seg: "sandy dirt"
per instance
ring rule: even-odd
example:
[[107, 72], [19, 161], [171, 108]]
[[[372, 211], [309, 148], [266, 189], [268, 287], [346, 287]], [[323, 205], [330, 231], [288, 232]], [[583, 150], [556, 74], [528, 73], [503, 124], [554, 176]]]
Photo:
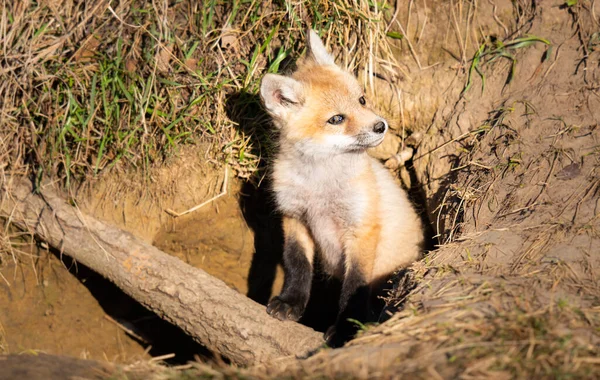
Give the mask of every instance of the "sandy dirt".
[[9, 264], [5, 265], [0, 272], [9, 283], [1, 282], [0, 311], [0, 321], [4, 331], [5, 349], [6, 353], [42, 352], [67, 355], [79, 358], [123, 362], [149, 358], [143, 346], [134, 341], [114, 322], [106, 318], [106, 313], [99, 302], [84, 284], [88, 275], [78, 277], [70, 273], [55, 255], [43, 253], [31, 263]]
[[[518, 378], [597, 377], [600, 340], [600, 285], [598, 278], [600, 243], [600, 124], [600, 51], [598, 5], [585, 0], [574, 9], [565, 8], [562, 1], [534, 2], [480, 2], [480, 7], [455, 14], [447, 2], [437, 1], [436, 9], [414, 5], [411, 19], [401, 18], [415, 32], [427, 22], [428, 28], [413, 34], [414, 54], [403, 54], [402, 62], [406, 75], [401, 81], [405, 101], [398, 131], [405, 125], [423, 134], [411, 163], [399, 173], [406, 184], [423, 197], [439, 249], [414, 265], [406, 280], [415, 289], [408, 295], [400, 288], [391, 301], [402, 308], [390, 321], [368, 330], [342, 350], [325, 350], [304, 361], [293, 359], [249, 372], [257, 376], [330, 376], [391, 377], [400, 375], [413, 378]], [[243, 184], [232, 183], [228, 195], [192, 214], [173, 220], [163, 209], [186, 210], [220, 191], [223, 170], [200, 165], [201, 151], [183, 152], [184, 160], [158, 171], [147, 196], [140, 198], [134, 177], [118, 184], [98, 183], [85, 209], [156, 244], [160, 248], [224, 280], [228, 285], [263, 302], [281, 285], [277, 254], [269, 256], [277, 242], [277, 221], [269, 212], [269, 202]], [[49, 352], [119, 361], [141, 355], [144, 349], [103, 318], [104, 311], [81, 283], [51, 256], [35, 276], [28, 265], [4, 267], [2, 273], [11, 283], [11, 299], [0, 300], [1, 321], [10, 353], [39, 347]], [[516, 70], [510, 84], [506, 84], [512, 61], [502, 58], [481, 65], [486, 81], [484, 89], [477, 73], [471, 89], [461, 96], [479, 35], [492, 35], [505, 41], [529, 34], [550, 40], [552, 49], [539, 42], [514, 52]], [[81, 339], [72, 342], [73, 326], [78, 326]], [[24, 325], [36, 333], [26, 334]]]
[[[253, 230], [248, 226], [240, 209], [239, 201], [236, 196], [227, 195], [210, 205], [189, 215], [171, 221], [156, 234], [153, 244], [164, 251], [170, 253], [191, 265], [202, 269], [214, 276], [221, 279], [231, 287], [244, 294], [248, 294], [249, 288], [248, 277], [255, 250]], [[282, 285], [282, 273], [280, 269], [274, 291], [279, 291]]]
[[[422, 94], [407, 108], [417, 110], [415, 122], [421, 121], [423, 137], [407, 176], [428, 201], [429, 214], [440, 248], [412, 267], [408, 282], [417, 285], [408, 295], [400, 289], [391, 300], [404, 308], [388, 322], [366, 331], [363, 336], [349, 343], [346, 350], [323, 351], [305, 361], [291, 361], [286, 365], [272, 366], [270, 376], [327, 374], [341, 376], [358, 373], [360, 377], [457, 378], [598, 378], [600, 319], [598, 269], [600, 265], [600, 123], [600, 52], [597, 39], [599, 24], [590, 1], [571, 9], [558, 2], [505, 2], [495, 10], [505, 28], [520, 31], [519, 35], [541, 36], [551, 42], [552, 50], [540, 42], [514, 51], [516, 71], [507, 85], [512, 62], [504, 58], [486, 62], [479, 67], [486, 80], [484, 90], [476, 72], [472, 87], [461, 97], [466, 77], [452, 60], [419, 73], [416, 80], [404, 82], [405, 92]], [[437, 12], [436, 25], [449, 25], [450, 36], [463, 33], [462, 24], [452, 26], [453, 11], [448, 3], [448, 12]], [[474, 24], [482, 21], [479, 8], [469, 20]], [[500, 29], [501, 24], [488, 18], [488, 24]], [[419, 48], [420, 58], [433, 58]], [[429, 113], [427, 105], [436, 104], [434, 112]], [[460, 61], [460, 49], [451, 53]], [[439, 33], [435, 27], [427, 32]]]
[[[174, 353], [173, 363], [184, 363], [195, 355], [202, 357], [209, 354], [180, 331], [151, 313], [118, 290], [115, 286], [84, 267], [75, 265], [67, 257], [62, 264], [57, 253], [51, 253], [30, 246], [32, 262], [12, 263], [8, 255], [0, 273], [7, 281], [0, 281], [4, 296], [0, 296], [0, 324], [3, 328], [1, 346], [4, 353], [41, 352], [112, 362], [123, 363]], [[203, 164], [194, 176], [186, 176], [186, 180], [178, 182], [175, 189], [171, 187], [184, 170], [158, 169], [157, 176], [164, 175], [160, 192], [167, 195], [158, 200], [153, 196], [139, 197], [136, 188], [127, 183], [115, 187], [114, 177], [100, 182], [88, 193], [89, 199], [80, 206], [85, 210], [94, 210], [97, 216], [145, 238], [161, 249], [221, 279], [234, 289], [263, 303], [282, 287], [283, 272], [278, 265], [281, 253], [274, 249], [274, 258], [255, 255], [255, 229], [262, 240], [258, 247], [271, 247], [279, 229], [273, 223], [269, 209], [258, 212], [257, 205], [264, 204], [264, 194], [243, 193], [243, 183], [232, 178], [228, 179], [227, 194], [202, 208], [179, 218], [174, 218], [165, 212], [166, 207], [180, 212], [195, 206], [219, 192], [223, 184], [223, 172]], [[191, 167], [189, 156], [184, 155], [171, 164], [171, 168]], [[204, 154], [201, 148], [195, 154]]]

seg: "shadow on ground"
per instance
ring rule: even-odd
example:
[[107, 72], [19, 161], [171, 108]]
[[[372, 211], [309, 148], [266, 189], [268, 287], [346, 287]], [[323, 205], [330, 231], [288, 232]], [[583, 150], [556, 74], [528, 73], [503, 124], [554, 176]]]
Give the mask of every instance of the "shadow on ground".
[[171, 354], [176, 354], [171, 358], [165, 359], [166, 363], [172, 365], [185, 364], [198, 358], [204, 361], [209, 360], [213, 357], [212, 353], [206, 348], [199, 344], [177, 327], [164, 320], [154, 313], [120, 290], [117, 286], [82, 264], [76, 262], [67, 256], [62, 256], [55, 250], [53, 254], [64, 263], [66, 269], [85, 286], [98, 302], [106, 314], [122, 327], [127, 329], [135, 334], [127, 334], [134, 340], [145, 348], [150, 347], [148, 352], [151, 356], [156, 357]]

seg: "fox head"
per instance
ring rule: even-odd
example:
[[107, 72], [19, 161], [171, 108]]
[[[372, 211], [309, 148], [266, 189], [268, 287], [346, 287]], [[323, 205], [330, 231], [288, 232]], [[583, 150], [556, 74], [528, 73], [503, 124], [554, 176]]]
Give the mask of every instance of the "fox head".
[[265, 107], [280, 130], [282, 141], [292, 144], [307, 153], [326, 154], [363, 151], [381, 143], [388, 128], [388, 123], [371, 109], [362, 89], [357, 80], [351, 74], [337, 66], [315, 31], [309, 30], [307, 41], [307, 52], [303, 61], [298, 65], [298, 69], [290, 77], [267, 73], [261, 81], [260, 94]]

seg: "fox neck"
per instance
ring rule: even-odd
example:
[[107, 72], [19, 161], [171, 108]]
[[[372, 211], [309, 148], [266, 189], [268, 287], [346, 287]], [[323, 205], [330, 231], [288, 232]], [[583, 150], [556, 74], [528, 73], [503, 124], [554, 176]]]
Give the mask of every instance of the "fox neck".
[[336, 187], [362, 174], [369, 166], [369, 157], [365, 151], [322, 154], [307, 153], [301, 147], [294, 144], [283, 144], [280, 149], [276, 165], [281, 169], [290, 173], [303, 185], [312, 187], [313, 189], [326, 188], [330, 188], [332, 183], [337, 184]]
[[300, 163], [308, 165], [312, 165], [329, 162], [344, 162], [346, 166], [354, 164], [358, 164], [367, 159], [367, 154], [365, 149], [346, 151], [339, 149], [332, 149], [328, 147], [324, 147], [308, 142], [291, 142], [283, 140], [280, 144], [280, 156], [285, 156], [288, 158], [292, 158]]

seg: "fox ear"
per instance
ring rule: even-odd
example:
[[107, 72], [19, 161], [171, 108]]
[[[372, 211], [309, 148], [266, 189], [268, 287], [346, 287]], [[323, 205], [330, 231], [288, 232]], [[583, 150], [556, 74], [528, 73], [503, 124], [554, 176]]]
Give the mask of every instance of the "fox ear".
[[307, 44], [307, 57], [312, 58], [317, 64], [322, 65], [335, 65], [335, 62], [333, 58], [326, 49], [316, 31], [312, 30], [312, 29], [308, 31]]
[[304, 101], [302, 84], [292, 78], [274, 74], [266, 74], [261, 81], [260, 91], [260, 95], [267, 110], [272, 114], [283, 119], [287, 113], [296, 108], [302, 105]]

